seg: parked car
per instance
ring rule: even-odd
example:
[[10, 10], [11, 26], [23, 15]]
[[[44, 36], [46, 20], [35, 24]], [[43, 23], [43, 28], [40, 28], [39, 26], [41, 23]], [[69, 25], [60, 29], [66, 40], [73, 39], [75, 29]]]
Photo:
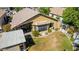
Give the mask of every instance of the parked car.
[[79, 38], [77, 38], [75, 39], [73, 45], [74, 43], [74, 47], [79, 48]]

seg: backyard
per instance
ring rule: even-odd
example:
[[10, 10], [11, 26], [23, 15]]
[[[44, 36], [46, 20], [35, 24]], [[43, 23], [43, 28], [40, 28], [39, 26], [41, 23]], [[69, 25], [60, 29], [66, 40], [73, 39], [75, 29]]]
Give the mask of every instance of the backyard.
[[35, 43], [35, 45], [34, 45], [31, 47], [30, 47], [29, 51], [64, 51], [64, 50], [68, 51], [72, 51], [73, 49], [73, 47], [70, 40], [61, 32], [57, 31], [56, 32], [50, 33], [48, 36], [40, 37], [33, 38], [33, 39]]

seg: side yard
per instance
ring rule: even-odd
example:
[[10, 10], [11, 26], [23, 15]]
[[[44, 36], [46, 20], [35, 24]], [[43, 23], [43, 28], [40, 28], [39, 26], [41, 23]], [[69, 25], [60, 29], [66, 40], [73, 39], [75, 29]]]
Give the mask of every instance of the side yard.
[[57, 31], [52, 33], [51, 33], [47, 36], [43, 37], [39, 37], [33, 38], [33, 39], [35, 43], [36, 44], [32, 46], [29, 50], [30, 51], [64, 51], [64, 50], [68, 51], [72, 51], [73, 49], [73, 47], [70, 40], [65, 36], [66, 35], [61, 32]]

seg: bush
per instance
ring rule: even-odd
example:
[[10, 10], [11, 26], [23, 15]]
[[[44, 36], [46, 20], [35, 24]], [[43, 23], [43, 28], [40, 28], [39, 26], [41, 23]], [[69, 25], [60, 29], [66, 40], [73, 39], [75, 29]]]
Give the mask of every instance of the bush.
[[23, 7], [15, 7], [15, 11], [17, 12], [23, 9]]
[[69, 34], [73, 34], [74, 33], [74, 29], [70, 28], [69, 27], [67, 31]]
[[58, 20], [61, 18], [58, 16], [55, 18]]
[[72, 37], [69, 39], [73, 42], [74, 42], [74, 38]]
[[52, 32], [52, 31], [49, 27], [48, 30], [49, 33]]
[[60, 29], [58, 28], [54, 29], [57, 31]]
[[39, 31], [32, 31], [33, 36], [38, 37], [40, 35]]
[[6, 32], [10, 31], [11, 27], [11, 24], [5, 24], [7, 25], [3, 25], [2, 28], [4, 32]]

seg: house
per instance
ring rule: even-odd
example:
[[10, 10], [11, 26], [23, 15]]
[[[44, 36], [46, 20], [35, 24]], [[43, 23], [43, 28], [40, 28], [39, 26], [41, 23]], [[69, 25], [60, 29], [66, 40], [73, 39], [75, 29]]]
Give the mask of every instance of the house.
[[13, 31], [0, 33], [0, 50], [3, 51], [18, 51], [26, 49], [25, 48], [24, 42], [26, 42], [24, 35], [22, 30], [15, 30], [17, 31]]
[[11, 23], [11, 29], [15, 30], [18, 29], [23, 29], [24, 33], [27, 32], [29, 32], [33, 30], [43, 31], [49, 29], [47, 28], [53, 27], [54, 29], [59, 28], [60, 28], [61, 24], [60, 24], [58, 20], [57, 22], [57, 20], [52, 18], [52, 17], [42, 14], [41, 14], [37, 11], [33, 10], [29, 8], [25, 8], [23, 9], [14, 15]]

